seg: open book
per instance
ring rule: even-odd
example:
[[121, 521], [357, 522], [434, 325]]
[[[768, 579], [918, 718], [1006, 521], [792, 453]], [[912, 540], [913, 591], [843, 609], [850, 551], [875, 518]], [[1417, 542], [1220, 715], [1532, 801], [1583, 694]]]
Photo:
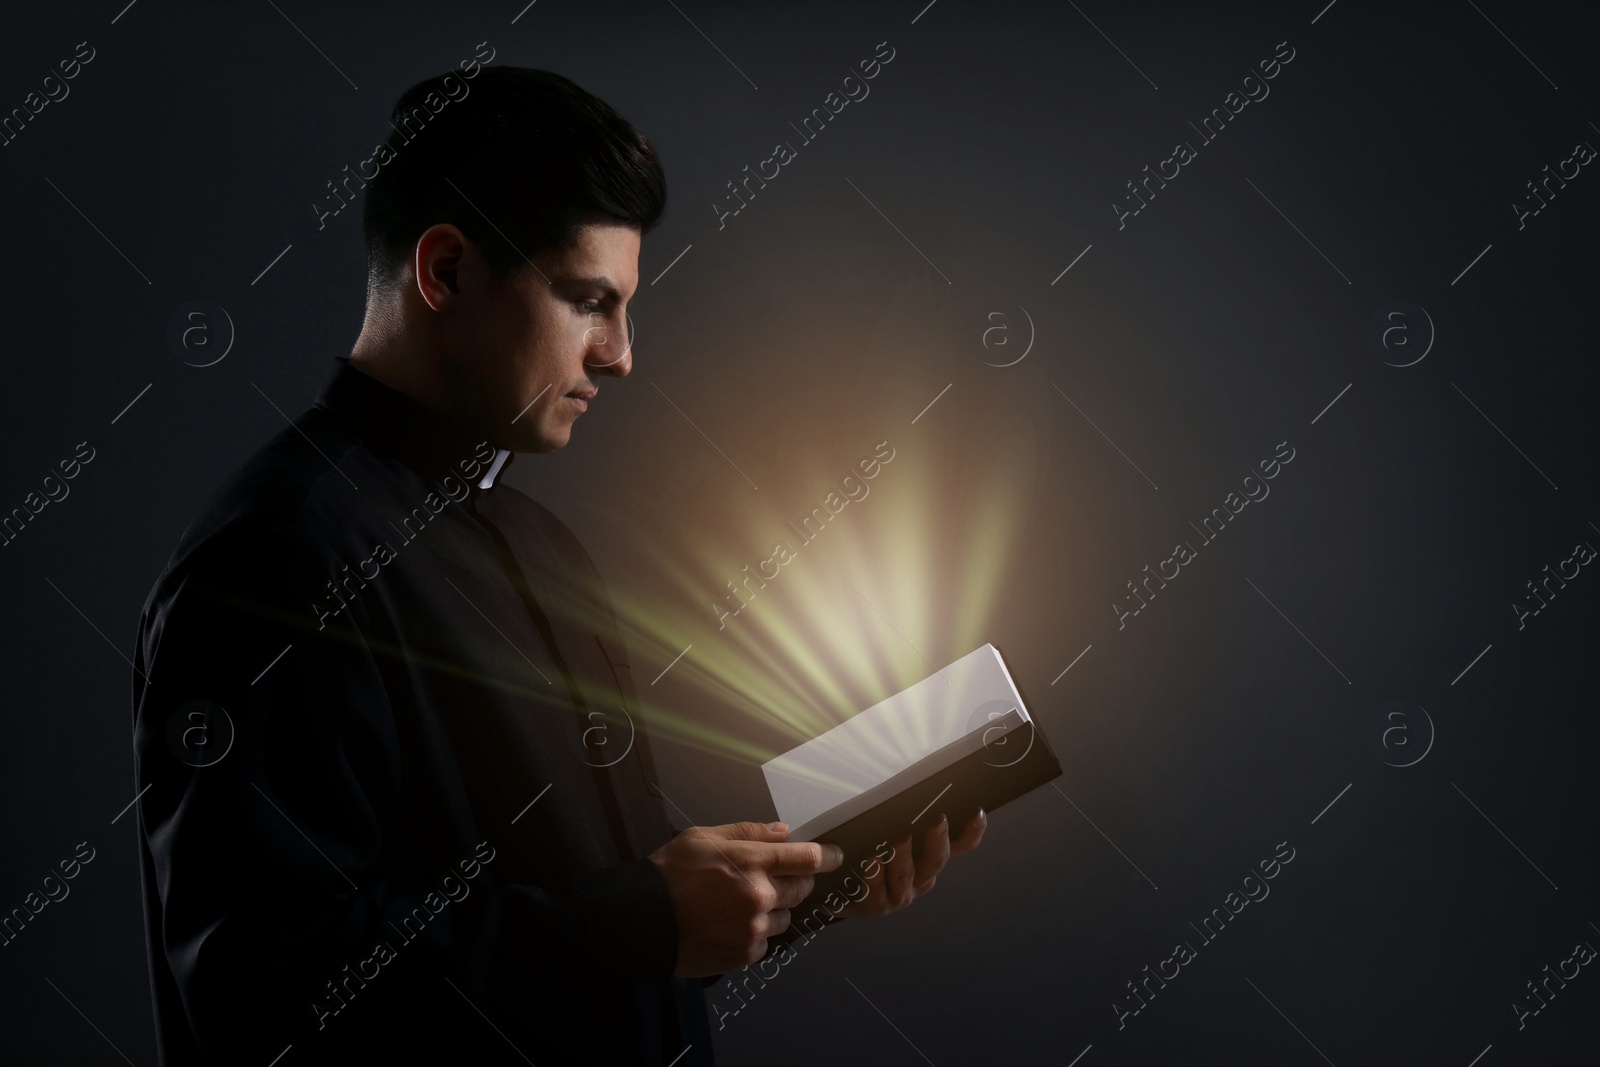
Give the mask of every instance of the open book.
[[911, 836], [916, 843], [942, 813], [948, 816], [953, 837], [981, 806], [987, 813], [1060, 775], [1059, 763], [1031, 716], [997, 649], [988, 643], [928, 677], [763, 765], [763, 772], [779, 818], [790, 825], [790, 841], [829, 841], [841, 845], [848, 855], [867, 851], [879, 842]]

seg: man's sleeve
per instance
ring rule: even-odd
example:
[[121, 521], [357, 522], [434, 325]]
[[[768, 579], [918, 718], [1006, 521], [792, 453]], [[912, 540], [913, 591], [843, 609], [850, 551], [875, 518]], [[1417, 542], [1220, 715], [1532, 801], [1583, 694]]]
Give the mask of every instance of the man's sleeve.
[[[193, 1033], [208, 1050], [241, 1053], [257, 1045], [247, 1035], [291, 1029], [311, 1019], [320, 984], [371, 953], [379, 926], [418, 905], [374, 877], [385, 841], [378, 810], [397, 783], [388, 703], [372, 657], [346, 622], [331, 630], [313, 609], [316, 575], [332, 562], [294, 528], [232, 529], [202, 545], [166, 577], [147, 610], [140, 646], [148, 680], [139, 690], [134, 742], [143, 797], [138, 810], [160, 900], [156, 950], [165, 953]], [[279, 1036], [259, 1036], [263, 1050]]]
[[[350, 971], [367, 965], [379, 943], [425, 942], [456, 966], [469, 989], [487, 957], [507, 948], [553, 982], [600, 966], [614, 978], [671, 974], [676, 955], [676, 926], [665, 882], [647, 861], [599, 871], [549, 887], [499, 886], [489, 862], [466, 884], [479, 899], [450, 904], [437, 890], [447, 870], [423, 870], [400, 827], [402, 760], [395, 719], [360, 597], [341, 605], [327, 586], [345, 564], [296, 526], [233, 529], [205, 544], [165, 580], [147, 610], [139, 647], [147, 678], [136, 687], [135, 746], [142, 797], [138, 810], [159, 896], [153, 951], [165, 953], [193, 1034], [209, 1051], [276, 1055], [285, 1033], [323, 1026]], [[620, 932], [598, 946], [591, 933], [597, 927]]]

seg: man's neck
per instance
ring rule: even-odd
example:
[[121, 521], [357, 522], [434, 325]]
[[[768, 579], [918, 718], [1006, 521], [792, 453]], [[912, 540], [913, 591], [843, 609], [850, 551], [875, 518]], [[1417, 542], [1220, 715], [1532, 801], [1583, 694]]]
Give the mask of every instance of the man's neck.
[[402, 311], [379, 306], [369, 301], [362, 329], [351, 350], [349, 362], [356, 369], [435, 411], [448, 412], [446, 382], [437, 347], [406, 328]]

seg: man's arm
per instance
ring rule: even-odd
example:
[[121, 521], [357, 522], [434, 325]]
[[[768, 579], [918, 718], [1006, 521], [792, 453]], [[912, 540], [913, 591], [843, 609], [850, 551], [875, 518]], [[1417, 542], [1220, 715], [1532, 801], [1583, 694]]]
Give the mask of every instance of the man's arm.
[[[138, 811], [160, 898], [156, 951], [166, 955], [194, 1035], [210, 1050], [264, 1050], [286, 1029], [317, 1021], [313, 1004], [338, 1005], [324, 984], [371, 954], [383, 927], [426, 905], [422, 893], [404, 894], [377, 879], [386, 841], [385, 813], [398, 785], [387, 699], [373, 658], [346, 619], [320, 627], [312, 607], [317, 573], [338, 574], [338, 564], [295, 529], [234, 527], [198, 547], [165, 582], [147, 610], [140, 643], [149, 683], [136, 687], [135, 748], [140, 782], [148, 788]], [[448, 937], [451, 916], [422, 932], [437, 944]], [[189, 735], [197, 708], [209, 716], [198, 739]]]
[[[140, 649], [149, 681], [137, 687], [135, 742], [141, 788], [140, 817], [160, 896], [156, 951], [166, 955], [193, 1032], [208, 1049], [277, 1055], [285, 1029], [325, 1027], [350, 979], [385, 941], [410, 957], [433, 951], [457, 967], [506, 951], [552, 982], [589, 974], [605, 983], [666, 977], [676, 964], [678, 933], [669, 889], [655, 865], [644, 859], [542, 885], [503, 885], [492, 860], [494, 845], [458, 856], [421, 857], [400, 826], [402, 760], [395, 719], [361, 599], [351, 600], [335, 619], [318, 619], [311, 598], [343, 564], [294, 527], [233, 530], [199, 549], [153, 600]], [[227, 754], [179, 747], [196, 699], [224, 709], [234, 734]], [[439, 891], [446, 874], [461, 888], [459, 901]], [[214, 712], [206, 730], [215, 741], [225, 719]], [[470, 827], [470, 811], [436, 813]]]

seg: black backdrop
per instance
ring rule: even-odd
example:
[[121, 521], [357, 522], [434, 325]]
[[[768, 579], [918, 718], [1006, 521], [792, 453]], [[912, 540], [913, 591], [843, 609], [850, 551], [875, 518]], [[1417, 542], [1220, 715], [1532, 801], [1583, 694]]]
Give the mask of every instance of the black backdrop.
[[[1585, 5], [1307, 3], [1286, 5], [803, 4], [217, 4], [101, 1], [5, 12], [0, 109], [41, 107], [0, 149], [7, 213], [2, 508], [41, 507], [3, 546], [0, 909], [18, 907], [73, 850], [95, 857], [0, 953], [7, 1062], [155, 1062], [137, 877], [127, 660], [142, 599], [188, 520], [229, 470], [311, 401], [360, 326], [364, 271], [357, 209], [317, 221], [331, 181], [368, 156], [398, 90], [490, 47], [497, 61], [557, 69], [614, 103], [660, 146], [674, 203], [642, 253], [634, 376], [609, 385], [564, 452], [520, 459], [510, 478], [576, 527], [622, 603], [666, 605], [628, 619], [636, 673], [654, 701], [764, 752], [796, 742], [711, 676], [844, 715], [988, 639], [1000, 646], [1063, 762], [1062, 779], [995, 813], [986, 843], [904, 915], [846, 924], [808, 944], [716, 1032], [727, 1063], [1550, 1063], [1592, 1058], [1600, 983], [1574, 946], [1598, 943], [1593, 642], [1600, 590], [1576, 545], [1600, 543], [1594, 484], [1595, 175], [1595, 10]], [[779, 649], [788, 681], [712, 625], [715, 594], [881, 439], [897, 450], [872, 491], [731, 625]], [[663, 784], [697, 823], [771, 817], [754, 757], [715, 744], [663, 743]], [[793, 127], [882, 42], [893, 57], [811, 144]], [[808, 656], [790, 621], [869, 634], [877, 676], [848, 655]], [[727, 186], [782, 140], [796, 155], [736, 216]], [[1245, 875], [1276, 852], [1294, 857], [1244, 905]], [[1229, 903], [1241, 910], [1212, 941], [1197, 927]], [[1272, 482], [1244, 481], [1262, 460], [1293, 451]], [[75, 53], [93, 57], [67, 82], [44, 80]], [[177, 320], [205, 327], [186, 348], [169, 337]], [[1229, 521], [1211, 541], [1199, 524], [1216, 507]], [[1130, 591], [1146, 567], [1179, 577]]]

